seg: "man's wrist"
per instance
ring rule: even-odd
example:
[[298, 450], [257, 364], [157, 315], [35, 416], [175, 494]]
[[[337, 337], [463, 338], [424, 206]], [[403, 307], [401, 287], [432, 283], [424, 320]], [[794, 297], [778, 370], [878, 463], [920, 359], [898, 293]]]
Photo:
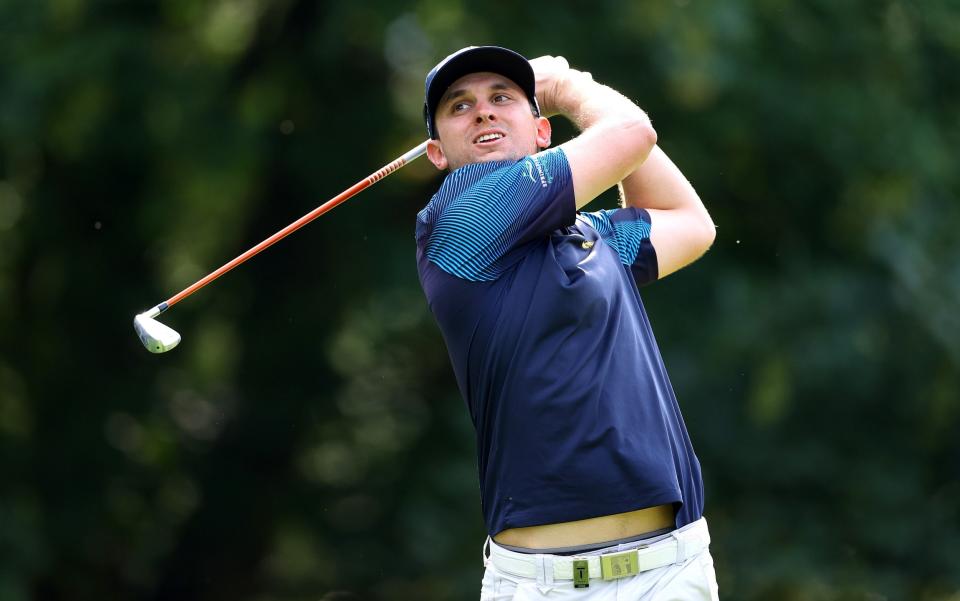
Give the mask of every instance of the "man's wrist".
[[570, 69], [556, 82], [555, 93], [552, 99], [551, 113], [559, 114], [573, 121], [584, 103], [588, 101], [591, 96], [591, 92], [596, 93], [599, 85], [594, 82], [590, 73]]

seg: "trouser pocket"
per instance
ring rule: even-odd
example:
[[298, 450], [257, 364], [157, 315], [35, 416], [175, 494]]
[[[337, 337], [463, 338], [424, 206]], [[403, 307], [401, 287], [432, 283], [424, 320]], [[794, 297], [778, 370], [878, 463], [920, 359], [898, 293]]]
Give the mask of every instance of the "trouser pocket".
[[511, 601], [514, 597], [518, 585], [518, 581], [509, 576], [505, 576], [497, 571], [491, 562], [486, 569], [482, 580], [480, 601]]

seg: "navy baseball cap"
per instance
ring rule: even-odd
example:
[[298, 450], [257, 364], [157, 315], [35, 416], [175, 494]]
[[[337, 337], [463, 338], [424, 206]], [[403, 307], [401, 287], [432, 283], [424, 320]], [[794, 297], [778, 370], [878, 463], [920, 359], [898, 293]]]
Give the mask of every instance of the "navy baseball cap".
[[541, 116], [535, 93], [535, 78], [533, 70], [526, 58], [511, 50], [496, 46], [470, 46], [462, 49], [448, 56], [435, 66], [426, 76], [425, 89], [424, 117], [430, 139], [438, 139], [434, 118], [437, 107], [441, 99], [451, 84], [464, 75], [480, 72], [492, 72], [505, 76], [514, 82], [525, 92], [535, 116]]

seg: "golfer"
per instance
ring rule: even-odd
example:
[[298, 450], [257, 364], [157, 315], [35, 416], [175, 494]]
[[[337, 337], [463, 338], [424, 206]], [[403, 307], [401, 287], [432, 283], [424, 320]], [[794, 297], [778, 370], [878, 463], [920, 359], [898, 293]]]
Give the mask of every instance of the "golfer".
[[[481, 599], [716, 600], [718, 593], [703, 506], [703, 486], [699, 467], [637, 288], [668, 275], [700, 257], [714, 241], [715, 226], [691, 185], [661, 149], [647, 115], [631, 101], [555, 56], [530, 60], [500, 47], [467, 47], [445, 58], [427, 75], [424, 113], [429, 136], [427, 155], [436, 168], [449, 171], [439, 190], [417, 216], [416, 235], [419, 276], [427, 301], [444, 337], [456, 378], [474, 423], [483, 515], [490, 538], [485, 545]], [[568, 117], [581, 132], [573, 139], [551, 149], [551, 114]], [[622, 208], [585, 213], [578, 210], [613, 185], [619, 186]]]

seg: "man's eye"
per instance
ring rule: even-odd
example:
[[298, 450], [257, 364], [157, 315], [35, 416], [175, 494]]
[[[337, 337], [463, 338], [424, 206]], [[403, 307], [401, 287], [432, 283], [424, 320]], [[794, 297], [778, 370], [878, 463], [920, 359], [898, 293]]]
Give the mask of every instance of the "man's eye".
[[503, 94], [499, 94], [494, 97], [494, 102], [500, 103], [501, 102], [505, 102], [509, 100], [510, 99], [508, 95]]
[[451, 108], [452, 112], [461, 112], [467, 109], [469, 105], [465, 102], [461, 102], [453, 104]]

